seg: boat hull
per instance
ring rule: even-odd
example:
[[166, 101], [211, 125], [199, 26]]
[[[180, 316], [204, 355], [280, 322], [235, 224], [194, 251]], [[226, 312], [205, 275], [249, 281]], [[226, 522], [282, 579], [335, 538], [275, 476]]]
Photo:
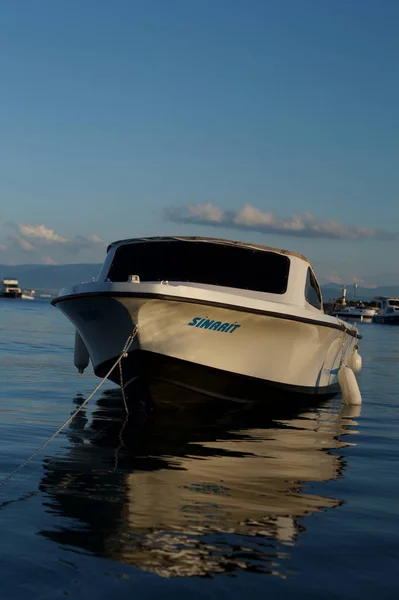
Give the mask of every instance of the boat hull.
[[360, 315], [344, 314], [334, 313], [333, 317], [334, 316], [335, 316], [340, 319], [347, 321], [362, 322], [367, 322], [371, 323], [373, 320], [373, 315]]
[[1, 292], [0, 294], [0, 298], [13, 298], [11, 299], [21, 298], [22, 294], [22, 292]]
[[363, 308], [365, 309], [338, 310], [331, 313], [334, 316], [344, 320], [350, 320], [364, 322], [371, 321], [375, 315], [375, 311], [372, 309]]
[[[131, 385], [144, 378], [148, 382], [155, 380], [174, 384], [192, 391], [197, 392], [217, 398], [241, 400], [252, 399], [280, 399], [281, 394], [291, 394], [297, 396], [321, 395], [326, 396], [332, 396], [339, 392], [339, 383], [333, 383], [329, 386], [316, 388], [301, 386], [237, 374], [232, 372], [218, 369], [142, 350], [136, 350], [128, 353], [123, 365], [124, 379]], [[115, 361], [112, 359], [94, 369], [96, 376], [104, 377]], [[119, 371], [115, 371], [110, 379], [120, 386], [120, 376]], [[268, 392], [273, 393], [273, 396], [267, 396]]]
[[[338, 372], [340, 365], [346, 363], [357, 342], [356, 337], [339, 328], [282, 315], [276, 316], [237, 308], [178, 300], [146, 297], [133, 294], [123, 296], [109, 295], [87, 295], [58, 298], [54, 303], [73, 323], [85, 343], [96, 375], [104, 377], [120, 354], [130, 333], [137, 327], [138, 333], [127, 356], [122, 362], [123, 385], [128, 385], [141, 377], [165, 380], [203, 392], [226, 397], [246, 397], [249, 393], [257, 395], [261, 389], [270, 386], [298, 394], [329, 395], [338, 392]], [[119, 369], [114, 369], [108, 378], [120, 385]]]
[[373, 318], [373, 322], [375, 323], [389, 325], [394, 325], [398, 326], [399, 324], [399, 314], [396, 314], [392, 315], [375, 315]]

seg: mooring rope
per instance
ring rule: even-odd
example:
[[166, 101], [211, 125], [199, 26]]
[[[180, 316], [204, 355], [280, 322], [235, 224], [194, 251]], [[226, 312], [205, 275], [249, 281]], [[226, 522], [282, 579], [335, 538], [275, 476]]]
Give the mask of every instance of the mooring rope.
[[[344, 331], [342, 335], [341, 345], [340, 350], [341, 348], [341, 355], [339, 363], [339, 368], [340, 368], [344, 365], [345, 357], [346, 359], [346, 354], [352, 342], [352, 341], [351, 337], [347, 335], [345, 331]], [[354, 348], [356, 348], [357, 344], [355, 344]]]
[[[88, 403], [91, 399], [104, 384], [116, 366], [120, 365], [120, 372], [121, 382], [123, 384], [121, 372], [122, 374], [121, 364], [122, 360], [127, 357], [128, 352], [137, 334], [137, 327], [135, 326], [132, 332], [129, 336], [124, 346], [120, 355], [104, 377], [92, 392], [62, 425], [38, 448], [21, 464], [4, 478], [0, 482], [0, 488], [7, 484], [12, 479], [43, 450], [49, 445], [64, 428], [68, 426], [79, 413]], [[127, 404], [123, 387], [122, 385], [122, 395], [127, 413], [128, 416]]]
[[126, 397], [124, 387], [123, 375], [121, 363], [119, 363], [119, 369], [120, 385], [125, 411], [125, 419], [119, 432], [119, 444], [115, 451], [114, 458], [114, 472], [118, 467], [119, 457], [119, 453], [121, 449], [124, 445], [123, 438], [123, 433], [125, 429], [127, 423], [129, 419], [129, 411]]

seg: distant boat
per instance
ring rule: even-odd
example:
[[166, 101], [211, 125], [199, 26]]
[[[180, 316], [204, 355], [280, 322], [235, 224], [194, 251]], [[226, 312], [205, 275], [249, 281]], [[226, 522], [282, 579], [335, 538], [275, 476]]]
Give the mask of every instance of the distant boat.
[[380, 310], [375, 314], [373, 318], [373, 322], [381, 324], [394, 325], [399, 325], [399, 297], [386, 297], [380, 296], [373, 299]]
[[350, 319], [363, 321], [367, 321], [371, 322], [376, 312], [375, 308], [370, 308], [363, 306], [359, 305], [357, 306], [346, 306], [340, 309], [336, 310], [331, 313], [332, 315], [342, 319]]
[[21, 298], [25, 300], [31, 300], [35, 299], [35, 290], [31, 289], [27, 289], [22, 292]]
[[0, 297], [7, 298], [21, 298], [22, 294], [22, 290], [19, 286], [18, 280], [13, 278], [5, 278], [2, 282], [2, 288], [0, 292]]
[[[361, 302], [359, 302], [353, 306], [349, 306], [346, 304], [347, 286], [343, 284], [342, 291], [342, 296], [336, 299], [331, 315], [341, 319], [357, 320], [364, 321], [371, 321], [376, 313], [376, 309], [367, 307]], [[356, 290], [358, 284], [354, 284], [354, 290]]]

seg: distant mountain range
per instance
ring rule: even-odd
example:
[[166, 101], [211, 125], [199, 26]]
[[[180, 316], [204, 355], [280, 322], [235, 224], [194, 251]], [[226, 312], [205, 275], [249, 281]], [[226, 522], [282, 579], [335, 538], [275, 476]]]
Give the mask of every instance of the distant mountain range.
[[15, 278], [19, 280], [20, 287], [24, 289], [28, 288], [32, 288], [41, 293], [46, 293], [57, 294], [60, 288], [78, 283], [90, 281], [97, 276], [101, 268], [101, 264], [92, 264], [87, 264], [42, 265], [33, 264], [8, 266], [9, 265], [0, 265], [0, 279], [7, 278]]
[[[25, 289], [32, 288], [41, 293], [46, 293], [57, 294], [60, 288], [78, 283], [90, 281], [97, 276], [101, 268], [101, 264], [87, 263], [83, 264], [45, 265], [30, 264], [10, 266], [4, 265], [0, 265], [0, 279], [7, 278], [15, 278], [19, 280], [20, 286]], [[376, 296], [399, 296], [399, 285], [388, 285], [375, 288], [366, 288], [358, 287], [356, 294], [357, 299], [369, 300]], [[323, 301], [327, 302], [331, 299], [341, 296], [342, 285], [329, 283], [322, 286]], [[353, 289], [352, 284], [348, 284], [347, 291], [347, 297], [350, 301], [353, 296]]]

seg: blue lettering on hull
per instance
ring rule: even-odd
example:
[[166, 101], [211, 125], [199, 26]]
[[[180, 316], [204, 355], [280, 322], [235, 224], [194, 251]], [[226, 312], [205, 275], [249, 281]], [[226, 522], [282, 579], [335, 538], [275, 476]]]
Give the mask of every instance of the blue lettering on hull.
[[188, 326], [193, 327], [215, 331], [227, 333], [232, 333], [242, 326], [236, 322], [232, 323], [212, 320], [208, 316], [204, 317], [194, 317], [188, 324]]

